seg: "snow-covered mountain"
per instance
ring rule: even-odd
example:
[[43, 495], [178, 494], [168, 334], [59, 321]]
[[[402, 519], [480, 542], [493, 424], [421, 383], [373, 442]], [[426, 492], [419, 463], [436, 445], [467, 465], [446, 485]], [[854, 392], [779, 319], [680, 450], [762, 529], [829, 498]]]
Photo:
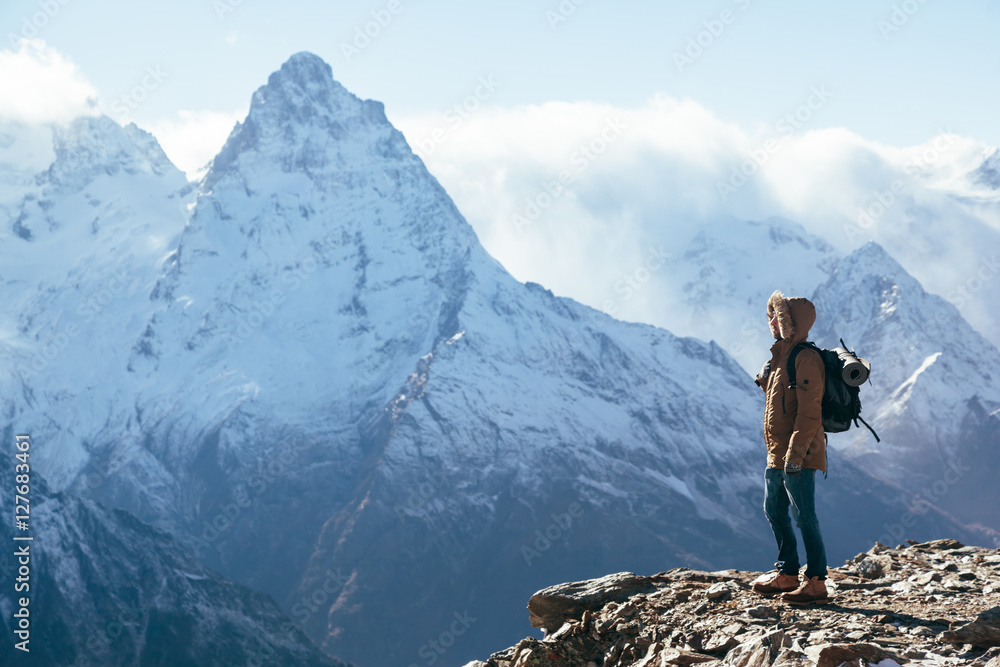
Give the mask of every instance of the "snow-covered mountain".
[[967, 174], [945, 174], [911, 189], [904, 178], [904, 192], [897, 197], [883, 189], [867, 208], [869, 218], [859, 218], [857, 224], [843, 227], [856, 242], [871, 240], [879, 244], [927, 290], [942, 297], [957, 308], [963, 318], [996, 347], [1000, 347], [1000, 314], [996, 297], [1000, 276], [1000, 195], [992, 177], [999, 163], [997, 149], [986, 152], [979, 166]]
[[[238, 582], [271, 594], [330, 654], [364, 665], [420, 663], [459, 664], [523, 637], [523, 599], [546, 584], [622, 570], [653, 572], [675, 565], [758, 567], [773, 560], [773, 539], [759, 508], [764, 452], [760, 426], [763, 396], [739, 364], [719, 346], [648, 325], [625, 323], [533, 284], [516, 282], [485, 250], [443, 189], [384, 116], [381, 103], [356, 98], [333, 79], [330, 66], [309, 53], [293, 55], [253, 96], [248, 116], [233, 132], [201, 184], [190, 215], [184, 186], [152, 165], [134, 174], [107, 161], [88, 179], [67, 171], [57, 180], [81, 188], [51, 195], [50, 211], [109, 178], [108, 192], [120, 192], [120, 236], [112, 236], [76, 259], [77, 273], [53, 272], [52, 284], [10, 286], [24, 296], [17, 316], [27, 321], [74, 312], [93, 292], [74, 286], [126, 266], [136, 277], [121, 300], [103, 307], [72, 338], [63, 363], [5, 377], [11, 425], [49, 445], [37, 464], [56, 487], [118, 507], [171, 532], [205, 563]], [[866, 548], [909, 510], [902, 489], [879, 481], [833, 452], [819, 498], [832, 563]], [[795, 247], [803, 280], [821, 281], [832, 252], [783, 221], [750, 225], [762, 253], [782, 258]], [[919, 515], [906, 536], [983, 539], [941, 512]], [[43, 224], [45, 208], [26, 198], [26, 228], [40, 231], [16, 243], [50, 243], [75, 226]], [[26, 360], [43, 348], [43, 337], [29, 327], [5, 337], [5, 353]], [[738, 285], [722, 297], [747, 308], [775, 287]], [[127, 232], [147, 220], [162, 222], [164, 234], [187, 223], [174, 243], [151, 243], [162, 231]], [[152, 154], [153, 142], [133, 130], [124, 134], [127, 151]], [[140, 177], [164, 185], [148, 197], [135, 184]], [[692, 247], [692, 266], [708, 262]]]
[[767, 354], [770, 337], [765, 315], [767, 299], [776, 288], [787, 294], [809, 295], [826, 280], [841, 255], [825, 240], [807, 232], [801, 225], [780, 217], [761, 221], [725, 220], [706, 225], [654, 279], [665, 286], [651, 297], [658, 300], [664, 295], [675, 295], [676, 300], [662, 303], [663, 324], [673, 332], [717, 342], [749, 372], [756, 373]]
[[[0, 664], [46, 667], [85, 666], [185, 665], [262, 664], [295, 667], [347, 667], [322, 653], [268, 596], [228, 582], [201, 565], [167, 533], [154, 529], [121, 510], [112, 510], [68, 494], [52, 492], [37, 473], [32, 473], [29, 484], [30, 514], [20, 516], [28, 521], [28, 529], [16, 533], [32, 539], [15, 541], [12, 520], [0, 522], [0, 537], [7, 546], [0, 557], [0, 610], [5, 620], [0, 639]], [[14, 434], [8, 429], [3, 436], [13, 449], [0, 458], [0, 474], [11, 482], [0, 487], [0, 502], [4, 508], [14, 508], [14, 474]], [[27, 609], [27, 634], [16, 635], [20, 620], [21, 609]], [[35, 442], [23, 460], [30, 461], [43, 443]]]
[[984, 185], [992, 189], [1000, 190], [1000, 148], [994, 148], [990, 153], [985, 156], [983, 162], [971, 173], [973, 183]]
[[24, 426], [46, 425], [46, 445], [37, 456], [55, 488], [64, 487], [88, 461], [88, 442], [117, 438], [131, 414], [119, 413], [110, 419], [109, 406], [123, 408], [133, 406], [132, 386], [121, 380], [105, 381], [120, 374], [123, 347], [141, 333], [153, 310], [148, 295], [162, 271], [162, 261], [175, 246], [185, 223], [191, 188], [182, 173], [173, 166], [151, 136], [132, 124], [123, 128], [106, 116], [82, 117], [69, 124], [29, 128], [12, 136], [6, 157], [49, 155], [26, 164], [41, 170], [29, 178], [23, 169], [5, 161], [3, 206], [5, 238], [0, 246], [0, 354], [4, 363], [3, 394], [20, 397], [11, 420], [25, 416]]
[[872, 472], [914, 490], [918, 496], [959, 516], [1000, 530], [996, 509], [1000, 496], [994, 473], [1000, 460], [1000, 352], [963, 319], [953, 304], [929, 293], [878, 245], [870, 242], [844, 259], [814, 295], [818, 316], [813, 339], [825, 347], [835, 347], [841, 337], [873, 364], [871, 383], [862, 388], [863, 414], [883, 438], [878, 444], [865, 429], [832, 438], [849, 446], [846, 453]]

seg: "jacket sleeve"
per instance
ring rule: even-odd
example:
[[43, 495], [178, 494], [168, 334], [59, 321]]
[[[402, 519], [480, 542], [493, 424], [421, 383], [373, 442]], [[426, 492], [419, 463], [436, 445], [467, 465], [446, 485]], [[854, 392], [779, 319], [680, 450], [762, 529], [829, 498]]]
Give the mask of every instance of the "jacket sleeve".
[[755, 378], [755, 382], [766, 394], [767, 388], [767, 380], [770, 373], [770, 359], [763, 366], [761, 370]]
[[803, 462], [807, 451], [818, 430], [822, 430], [822, 401], [825, 382], [825, 367], [818, 353], [800, 353], [795, 359], [797, 409], [793, 429], [784, 462], [799, 464]]

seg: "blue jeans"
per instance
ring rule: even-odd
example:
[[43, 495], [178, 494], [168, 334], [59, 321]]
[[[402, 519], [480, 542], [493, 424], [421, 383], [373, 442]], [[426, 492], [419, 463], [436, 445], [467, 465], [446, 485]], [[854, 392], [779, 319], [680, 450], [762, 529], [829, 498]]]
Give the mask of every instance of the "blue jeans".
[[775, 566], [780, 573], [797, 575], [800, 567], [795, 533], [789, 515], [789, 507], [801, 532], [807, 559], [806, 577], [826, 578], [827, 566], [825, 550], [815, 509], [815, 469], [804, 469], [796, 476], [787, 476], [782, 469], [766, 468], [765, 473], [764, 510], [777, 542], [779, 553]]

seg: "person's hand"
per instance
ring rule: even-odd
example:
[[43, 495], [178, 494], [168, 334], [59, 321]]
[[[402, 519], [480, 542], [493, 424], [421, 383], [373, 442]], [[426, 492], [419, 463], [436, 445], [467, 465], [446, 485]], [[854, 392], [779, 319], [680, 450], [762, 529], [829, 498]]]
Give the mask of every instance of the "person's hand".
[[800, 474], [802, 470], [802, 465], [786, 462], [784, 465], [784, 473], [789, 476], [794, 476]]

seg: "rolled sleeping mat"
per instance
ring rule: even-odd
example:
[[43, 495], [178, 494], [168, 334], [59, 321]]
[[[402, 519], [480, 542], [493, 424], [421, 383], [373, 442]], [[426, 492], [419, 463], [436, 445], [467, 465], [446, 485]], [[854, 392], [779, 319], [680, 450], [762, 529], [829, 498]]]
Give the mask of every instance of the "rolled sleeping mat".
[[857, 357], [845, 348], [837, 346], [834, 350], [843, 363], [843, 378], [844, 382], [851, 386], [860, 386], [868, 379], [870, 372], [870, 363], [866, 360]]

